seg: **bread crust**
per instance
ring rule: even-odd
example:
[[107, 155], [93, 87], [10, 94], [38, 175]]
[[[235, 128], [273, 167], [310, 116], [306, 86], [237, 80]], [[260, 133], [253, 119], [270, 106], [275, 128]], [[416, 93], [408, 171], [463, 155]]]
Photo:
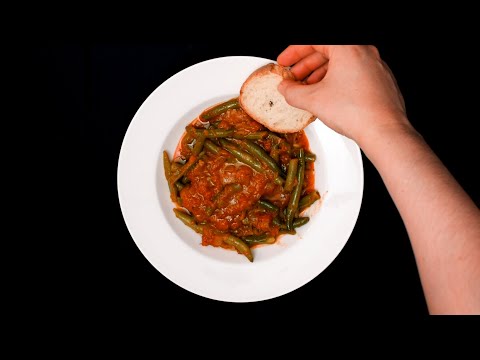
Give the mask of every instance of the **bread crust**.
[[295, 78], [289, 68], [273, 63], [269, 63], [261, 67], [256, 70], [246, 79], [241, 88], [240, 91], [239, 101], [241, 106], [248, 115], [272, 131], [282, 133], [291, 133], [300, 131], [304, 129], [305, 127], [316, 119], [315, 115], [311, 115], [307, 122], [298, 126], [295, 124], [291, 124], [288, 129], [280, 128], [272, 124], [266, 119], [259, 118], [255, 117], [252, 110], [245, 104], [243, 96], [246, 87], [249, 86], [252, 80], [272, 73], [280, 76], [284, 79], [295, 80]]

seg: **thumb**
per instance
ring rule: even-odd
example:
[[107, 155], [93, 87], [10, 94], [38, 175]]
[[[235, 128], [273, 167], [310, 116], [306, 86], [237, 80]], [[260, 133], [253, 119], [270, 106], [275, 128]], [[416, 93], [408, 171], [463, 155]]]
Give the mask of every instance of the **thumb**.
[[295, 107], [308, 111], [317, 116], [315, 112], [316, 104], [319, 100], [319, 95], [320, 89], [317, 89], [319, 83], [310, 85], [303, 84], [292, 80], [283, 80], [278, 87], [279, 92], [284, 96], [288, 104]]

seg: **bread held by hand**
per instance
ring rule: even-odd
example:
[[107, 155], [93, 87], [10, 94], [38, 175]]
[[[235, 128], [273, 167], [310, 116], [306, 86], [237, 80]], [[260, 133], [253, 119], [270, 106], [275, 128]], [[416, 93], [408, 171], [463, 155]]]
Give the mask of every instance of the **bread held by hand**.
[[241, 87], [239, 100], [242, 107], [251, 117], [272, 131], [282, 133], [291, 133], [301, 131], [310, 123], [317, 118], [309, 112], [294, 107], [288, 104], [282, 94], [278, 91], [277, 87], [283, 79], [295, 79], [290, 70], [282, 66], [276, 64], [270, 63], [258, 69], [251, 74]]

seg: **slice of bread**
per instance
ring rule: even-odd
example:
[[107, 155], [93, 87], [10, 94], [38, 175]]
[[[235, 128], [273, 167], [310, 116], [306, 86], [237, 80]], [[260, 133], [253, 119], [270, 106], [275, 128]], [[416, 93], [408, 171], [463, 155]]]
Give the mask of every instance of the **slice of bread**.
[[309, 112], [294, 107], [288, 104], [282, 94], [278, 91], [277, 87], [283, 79], [295, 79], [290, 70], [282, 66], [276, 64], [270, 63], [254, 71], [247, 79], [241, 87], [239, 100], [242, 107], [251, 117], [272, 131], [282, 133], [291, 133], [301, 131], [310, 123], [317, 118]]

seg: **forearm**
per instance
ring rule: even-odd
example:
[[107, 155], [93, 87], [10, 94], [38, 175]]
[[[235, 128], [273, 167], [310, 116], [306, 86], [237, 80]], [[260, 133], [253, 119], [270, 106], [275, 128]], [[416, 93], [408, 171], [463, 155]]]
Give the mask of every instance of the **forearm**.
[[370, 159], [381, 175], [403, 219], [411, 241], [430, 313], [480, 313], [480, 211], [420, 136], [412, 129], [403, 128], [368, 134], [369, 138], [359, 142], [366, 155]]
[[299, 82], [284, 80], [278, 88], [290, 105], [309, 111], [338, 133], [354, 139], [379, 171], [403, 219], [411, 241], [430, 313], [480, 313], [480, 211], [406, 119], [405, 103], [394, 77], [387, 65], [382, 61], [376, 48], [369, 46], [296, 45], [288, 47], [278, 58], [279, 65], [293, 66], [291, 71]]

